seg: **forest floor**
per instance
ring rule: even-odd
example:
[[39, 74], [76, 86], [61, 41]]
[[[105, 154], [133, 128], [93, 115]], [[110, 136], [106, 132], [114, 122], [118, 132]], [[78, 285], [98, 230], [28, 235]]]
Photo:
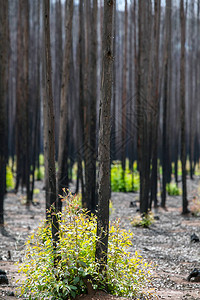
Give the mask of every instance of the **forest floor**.
[[[113, 206], [111, 215], [111, 219], [120, 218], [122, 227], [133, 232], [133, 253], [136, 249], [142, 255], [145, 261], [152, 262], [155, 266], [152, 283], [155, 290], [155, 299], [183, 299], [187, 300], [200, 299], [200, 282], [189, 282], [186, 280], [188, 276], [195, 267], [200, 269], [200, 243], [190, 243], [191, 236], [194, 232], [200, 237], [200, 217], [195, 217], [190, 214], [186, 216], [181, 215], [181, 196], [171, 197], [167, 196], [167, 210], [159, 208], [153, 211], [158, 220], [148, 228], [143, 228], [133, 227], [130, 223], [134, 216], [139, 205], [138, 200], [140, 196], [136, 193], [112, 193], [112, 200]], [[17, 299], [16, 296], [11, 296], [12, 291], [17, 296], [16, 288], [20, 285], [16, 282], [20, 277], [17, 271], [18, 267], [14, 264], [18, 261], [21, 261], [22, 250], [25, 242], [28, 236], [38, 225], [40, 221], [45, 215], [45, 207], [43, 186], [41, 182], [37, 182], [36, 187], [39, 191], [36, 201], [38, 202], [38, 206], [31, 206], [30, 210], [27, 210], [24, 204], [24, 195], [8, 193], [5, 200], [5, 231], [0, 233], [0, 269], [5, 270], [9, 281], [9, 285], [0, 285], [0, 299]], [[190, 206], [194, 197], [199, 197], [200, 193], [200, 181], [197, 177], [192, 181], [188, 179], [188, 198]], [[84, 300], [98, 299], [111, 300], [115, 298], [102, 294], [95, 297], [89, 297], [85, 296]], [[130, 207], [130, 201], [136, 203], [137, 207]]]

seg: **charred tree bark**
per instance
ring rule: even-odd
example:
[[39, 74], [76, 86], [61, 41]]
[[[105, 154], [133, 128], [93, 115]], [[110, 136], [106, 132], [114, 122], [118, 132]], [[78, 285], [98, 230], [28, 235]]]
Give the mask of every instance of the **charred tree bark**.
[[[67, 144], [67, 137], [68, 115], [68, 105], [67, 101], [69, 81], [70, 66], [70, 62], [72, 43], [72, 29], [73, 7], [73, 0], [69, 0], [71, 1], [66, 1], [66, 22], [65, 26], [66, 30], [65, 42], [64, 59], [63, 63], [62, 82], [61, 97], [60, 114], [59, 137], [59, 142], [58, 165], [58, 193], [62, 195], [62, 190], [64, 187], [68, 187], [68, 168], [67, 163], [68, 159], [67, 150], [68, 145]], [[59, 197], [58, 204], [58, 210], [61, 211], [62, 207], [62, 202]]]
[[189, 7], [190, 9], [191, 18], [189, 22], [190, 22], [189, 31], [190, 36], [189, 47], [191, 47], [191, 52], [189, 55], [189, 76], [188, 80], [189, 96], [190, 105], [189, 106], [189, 126], [190, 130], [189, 135], [189, 152], [190, 174], [190, 178], [193, 179], [194, 172], [195, 168], [194, 159], [194, 147], [195, 141], [196, 127], [196, 123], [197, 117], [196, 113], [198, 105], [194, 101], [198, 98], [196, 90], [197, 81], [198, 75], [194, 73], [197, 69], [194, 64], [195, 60], [194, 56], [195, 50], [195, 21], [194, 6], [194, 2], [191, 2]]
[[150, 151], [149, 128], [149, 98], [148, 91], [149, 69], [149, 56], [151, 52], [150, 44], [149, 39], [151, 39], [151, 25], [149, 25], [151, 10], [151, 2], [144, 0], [139, 1], [138, 22], [139, 29], [138, 32], [138, 61], [137, 98], [138, 96], [137, 105], [137, 112], [138, 144], [138, 155], [140, 178], [140, 211], [143, 215], [148, 212], [149, 205], [150, 171]]
[[188, 209], [187, 191], [186, 174], [186, 137], [185, 106], [185, 18], [184, 5], [184, 1], [180, 0], [180, 15], [181, 37], [181, 48], [180, 69], [180, 108], [181, 136], [181, 153], [182, 175], [182, 191], [183, 189], [182, 198], [182, 213], [185, 214], [189, 212]]
[[158, 167], [158, 137], [159, 115], [159, 111], [160, 107], [159, 102], [159, 57], [160, 29], [160, 21], [161, 1], [159, 0], [155, 0], [154, 3], [154, 12], [155, 16], [154, 25], [154, 54], [155, 76], [154, 80], [155, 80], [153, 96], [154, 94], [154, 111], [152, 123], [152, 145], [153, 143], [152, 150], [152, 162], [151, 183], [151, 192], [150, 209], [153, 201], [156, 208], [158, 204], [157, 195]]
[[43, 81], [44, 85], [43, 89], [44, 93], [43, 97], [44, 105], [44, 132], [46, 143], [45, 155], [45, 159], [46, 193], [47, 220], [51, 219], [52, 223], [52, 236], [54, 247], [56, 249], [56, 243], [58, 240], [59, 223], [55, 214], [57, 211], [57, 196], [56, 181], [55, 158], [55, 130], [54, 109], [53, 105], [52, 84], [51, 72], [52, 72], [51, 64], [50, 41], [50, 0], [44, 0], [43, 5], [43, 19], [44, 41], [44, 46], [43, 69]]
[[2, 0], [0, 3], [0, 41], [1, 39], [0, 48], [0, 146], [0, 203], [0, 226], [4, 226], [4, 197], [6, 190], [6, 165], [8, 145], [7, 132], [7, 105], [6, 101], [7, 91], [7, 75], [8, 67], [7, 69], [8, 57], [8, 0]]
[[102, 65], [101, 88], [100, 112], [99, 135], [99, 141], [98, 156], [99, 166], [98, 189], [98, 202], [97, 225], [97, 237], [95, 258], [100, 264], [100, 271], [106, 270], [107, 260], [108, 243], [109, 225], [109, 208], [110, 186], [110, 146], [111, 124], [111, 109], [112, 87], [112, 82], [113, 48], [113, 38], [112, 40], [113, 32], [113, 1], [108, 0], [104, 0], [104, 7], [103, 30], [103, 49], [102, 47], [103, 55]]
[[54, 87], [53, 92], [55, 111], [55, 133], [56, 155], [56, 161], [58, 158], [59, 136], [59, 131], [60, 111], [61, 94], [62, 86], [62, 77], [63, 55], [63, 37], [62, 22], [63, 24], [62, 11], [63, 5], [61, 0], [56, 0], [55, 7], [55, 34], [54, 65]]
[[164, 65], [164, 85], [163, 106], [163, 123], [162, 144], [162, 195], [161, 207], [165, 208], [166, 202], [166, 195], [167, 173], [167, 168], [169, 168], [168, 163], [168, 143], [167, 139], [168, 135], [167, 121], [168, 117], [168, 113], [169, 91], [169, 58], [170, 52], [169, 54], [170, 44], [170, 34], [171, 12], [171, 0], [167, 0], [166, 3], [165, 21], [166, 25], [165, 34]]
[[85, 208], [87, 208], [91, 209], [91, 206], [89, 202], [90, 186], [89, 172], [91, 156], [89, 136], [90, 136], [89, 124], [90, 122], [89, 118], [90, 116], [90, 102], [89, 79], [89, 63], [90, 65], [89, 56], [90, 40], [91, 32], [89, 24], [90, 8], [90, 2], [89, 0], [85, 0], [83, 8], [84, 8], [83, 13], [84, 11], [84, 32], [83, 30], [84, 38], [83, 42], [84, 52], [84, 58], [83, 65], [84, 63], [84, 67], [83, 88], [84, 86], [83, 95], [84, 95], [83, 102], [83, 111], [84, 115], [83, 122], [84, 127], [83, 140], [84, 140], [83, 147], [84, 169], [85, 184], [84, 189], [85, 187], [83, 201]]
[[123, 85], [122, 90], [123, 88], [122, 95], [122, 142], [121, 150], [122, 170], [122, 179], [124, 183], [125, 168], [126, 158], [126, 132], [127, 126], [126, 122], [127, 114], [127, 107], [126, 103], [127, 99], [127, 56], [128, 32], [128, 17], [127, 0], [125, 0], [125, 9], [124, 16], [125, 14], [124, 25], [124, 43], [123, 66]]
[[[32, 166], [31, 175], [32, 178], [30, 186], [30, 197], [33, 204], [33, 197], [35, 181], [35, 174], [36, 164], [39, 163], [39, 150], [40, 144], [39, 146], [40, 128], [41, 109], [40, 84], [40, 61], [41, 63], [40, 56], [40, 0], [37, 0], [36, 7], [36, 11], [37, 15], [36, 20], [37, 26], [37, 30], [35, 34], [36, 42], [36, 62], [35, 69], [32, 71], [35, 71], [35, 81], [37, 88], [36, 87], [35, 97], [33, 98], [35, 103], [34, 108], [35, 106], [34, 117], [33, 133], [32, 156], [32, 163], [31, 161]], [[39, 173], [39, 169], [38, 167], [38, 171]]]
[[89, 148], [90, 152], [89, 159], [90, 159], [88, 167], [89, 182], [88, 183], [89, 187], [88, 192], [88, 198], [89, 208], [91, 212], [95, 213], [97, 203], [96, 180], [96, 115], [97, 93], [97, 6], [97, 0], [93, 0], [93, 5], [91, 13], [91, 24], [93, 24], [93, 27], [91, 31], [91, 44], [90, 67], [90, 109], [89, 132]]
[[[116, 160], [116, 123], [115, 125], [116, 119], [116, 102], [117, 94], [116, 75], [117, 67], [116, 62], [116, 58], [113, 63], [113, 92], [112, 111], [112, 118], [111, 137], [111, 164], [113, 160]], [[114, 4], [114, 17], [113, 15], [114, 21], [114, 26], [113, 31], [114, 36], [113, 45], [113, 56], [116, 57], [117, 52], [117, 48], [116, 37], [115, 39], [117, 29], [116, 26], [117, 22], [116, 24], [117, 13], [116, 2]]]
[[84, 22], [83, 1], [79, 0], [79, 40], [78, 51], [79, 73], [79, 129], [79, 142], [78, 140], [79, 145], [78, 150], [78, 165], [81, 184], [82, 194], [82, 204], [84, 208], [86, 206], [85, 199], [85, 190], [83, 174], [83, 170], [82, 163], [84, 152], [84, 140], [85, 142], [84, 133], [84, 62], [85, 56], [84, 35]]
[[26, 186], [27, 202], [25, 203], [29, 206], [31, 202], [30, 187], [30, 151], [29, 147], [30, 143], [29, 136], [30, 136], [29, 129], [29, 83], [28, 84], [29, 64], [28, 44], [29, 36], [29, 4], [28, 0], [19, 0], [18, 11], [18, 26], [17, 49], [17, 66], [18, 70], [17, 79], [17, 94], [16, 117], [17, 121], [16, 128], [17, 126], [16, 143], [17, 165], [16, 191], [17, 193], [20, 181], [21, 181], [21, 187]]

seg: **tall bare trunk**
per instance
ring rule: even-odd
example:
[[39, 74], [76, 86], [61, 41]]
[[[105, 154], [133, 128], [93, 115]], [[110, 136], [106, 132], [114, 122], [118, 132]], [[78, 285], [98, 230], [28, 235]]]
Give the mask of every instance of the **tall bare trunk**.
[[78, 159], [79, 173], [81, 182], [82, 196], [82, 205], [85, 206], [85, 191], [83, 174], [82, 161], [84, 153], [84, 141], [85, 143], [84, 134], [84, 67], [85, 53], [85, 49], [84, 42], [85, 44], [84, 35], [84, 16], [83, 5], [83, 1], [79, 0], [79, 43], [78, 50], [79, 72], [79, 140], [78, 155]]
[[192, 50], [188, 57], [189, 63], [188, 61], [189, 67], [188, 65], [189, 76], [188, 80], [189, 96], [190, 105], [189, 106], [189, 129], [190, 127], [189, 136], [189, 151], [190, 173], [190, 178], [193, 179], [194, 171], [194, 146], [196, 130], [196, 123], [197, 117], [196, 113], [198, 105], [195, 102], [196, 96], [195, 98], [196, 82], [195, 77], [198, 78], [198, 74], [195, 74], [196, 76], [194, 77], [194, 73], [197, 69], [194, 64], [195, 60], [194, 56], [195, 50], [195, 29], [194, 31], [195, 25], [194, 3], [195, 2], [191, 2], [189, 7], [190, 11], [191, 17], [189, 21], [190, 26], [189, 29], [190, 39], [188, 43]]
[[[111, 162], [116, 159], [116, 123], [115, 125], [116, 119], [116, 104], [117, 92], [116, 75], [117, 69], [116, 60], [115, 58], [113, 65], [113, 94], [112, 113], [112, 119], [111, 138]], [[116, 37], [117, 26], [117, 22], [116, 17], [117, 19], [117, 15], [116, 0], [114, 3], [114, 26], [113, 30], [114, 32], [113, 49], [113, 53], [114, 57], [116, 57], [117, 51], [117, 45], [115, 35]]]
[[32, 167], [31, 174], [32, 176], [30, 196], [32, 203], [34, 203], [33, 200], [33, 196], [35, 181], [35, 175], [36, 163], [39, 163], [39, 151], [40, 143], [39, 145], [40, 129], [41, 104], [40, 89], [40, 77], [41, 79], [40, 72], [40, 61], [41, 63], [40, 56], [40, 0], [37, 0], [36, 7], [36, 15], [37, 30], [35, 33], [36, 43], [36, 56], [35, 63], [36, 61], [35, 69], [32, 71], [36, 73], [35, 76], [35, 82], [37, 87], [36, 92], [36, 100], [34, 97], [35, 103], [35, 111], [33, 131], [32, 158]]
[[[68, 93], [69, 79], [70, 65], [70, 61], [72, 45], [72, 29], [73, 7], [73, 0], [69, 0], [71, 1], [66, 1], [66, 22], [65, 26], [66, 30], [65, 39], [64, 60], [63, 63], [62, 82], [61, 97], [60, 114], [59, 137], [59, 142], [58, 165], [58, 190], [59, 194], [62, 194], [62, 188], [67, 187], [68, 189], [68, 169], [67, 162], [68, 158], [67, 151], [67, 137], [68, 115], [68, 105], [67, 101]], [[62, 203], [59, 197], [58, 208], [60, 212], [62, 208]]]
[[185, 36], [186, 32], [185, 27], [185, 19], [184, 4], [184, 0], [180, 0], [180, 15], [181, 37], [181, 50], [180, 71], [180, 110], [181, 116], [180, 114], [181, 130], [181, 153], [182, 175], [182, 191], [183, 189], [182, 198], [182, 213], [184, 214], [188, 213], [188, 205], [187, 194], [186, 173], [186, 137], [185, 106]]
[[169, 90], [169, 55], [170, 43], [171, 41], [169, 40], [170, 36], [170, 32], [169, 32], [171, 20], [171, 0], [167, 0], [166, 4], [165, 21], [166, 25], [165, 32], [165, 39], [164, 60], [164, 85], [163, 106], [163, 123], [162, 144], [162, 197], [161, 206], [165, 208], [166, 202], [166, 194], [167, 172], [167, 162], [168, 164], [167, 157], [168, 153], [167, 140], [167, 124], [168, 112]]
[[0, 226], [4, 224], [4, 197], [6, 189], [6, 169], [7, 147], [8, 142], [6, 132], [7, 134], [7, 107], [6, 103], [7, 89], [7, 74], [6, 76], [8, 70], [7, 66], [8, 60], [8, 6], [8, 0], [2, 0], [0, 3], [0, 41], [1, 39], [0, 48], [0, 146], [0, 203]]
[[60, 112], [61, 93], [62, 87], [62, 76], [63, 54], [63, 33], [62, 26], [63, 20], [62, 15], [63, 1], [59, 0], [56, 0], [55, 7], [55, 38], [54, 59], [54, 86], [53, 93], [55, 109], [55, 131], [56, 153], [56, 159], [58, 159], [59, 136], [59, 132]]
[[160, 40], [160, 19], [161, 5], [161, 1], [159, 0], [154, 0], [154, 12], [155, 16], [154, 25], [154, 63], [155, 67], [154, 78], [154, 88], [153, 95], [154, 99], [153, 108], [152, 131], [152, 162], [151, 183], [151, 194], [150, 209], [153, 201], [156, 208], [158, 204], [157, 201], [157, 180], [158, 174], [157, 170], [158, 168], [157, 164], [158, 160], [158, 136], [159, 114], [159, 52], [160, 46], [159, 48]]
[[126, 103], [127, 99], [127, 47], [128, 49], [127, 45], [128, 39], [127, 40], [128, 32], [128, 17], [127, 0], [125, 0], [125, 8], [124, 33], [124, 43], [123, 66], [123, 80], [122, 103], [122, 138], [121, 157], [122, 161], [123, 177], [123, 182], [124, 180], [125, 165], [126, 155], [126, 132], [127, 126], [126, 122], [127, 112], [127, 107]]
[[109, 208], [110, 186], [110, 145], [111, 123], [111, 109], [112, 87], [112, 75], [113, 53], [113, 38], [112, 40], [113, 32], [113, 1], [108, 0], [104, 0], [104, 7], [103, 30], [103, 44], [102, 48], [103, 54], [102, 64], [101, 87], [100, 113], [99, 136], [98, 161], [99, 161], [98, 188], [98, 203], [97, 226], [97, 236], [98, 238], [96, 246], [96, 251], [95, 255], [96, 259], [101, 265], [101, 270], [105, 270], [107, 263], [108, 240], [109, 228]]
[[29, 136], [30, 138], [29, 127], [29, 92], [28, 81], [29, 67], [28, 50], [29, 28], [29, 4], [28, 0], [19, 0], [18, 11], [18, 22], [17, 45], [17, 94], [16, 117], [17, 121], [16, 128], [16, 144], [17, 164], [17, 168], [16, 191], [17, 191], [21, 180], [22, 189], [26, 185], [27, 201], [27, 205], [30, 205], [30, 168], [29, 147], [30, 143]]
[[93, 5], [91, 13], [91, 24], [93, 24], [93, 27], [91, 31], [91, 42], [90, 75], [90, 108], [89, 131], [89, 151], [90, 151], [88, 168], [89, 168], [88, 175], [89, 173], [89, 179], [88, 202], [90, 206], [89, 209], [94, 213], [96, 209], [97, 202], [96, 197], [97, 199], [96, 186], [96, 115], [97, 93], [97, 6], [97, 0], [93, 0]]
[[50, 215], [50, 210], [53, 209], [57, 212], [57, 196], [56, 181], [55, 158], [55, 130], [54, 109], [53, 105], [52, 84], [52, 80], [51, 75], [52, 71], [51, 64], [50, 41], [50, 0], [44, 0], [43, 5], [43, 20], [44, 42], [43, 73], [44, 78], [43, 79], [44, 86], [43, 89], [44, 93], [43, 97], [44, 105], [44, 132], [46, 144], [45, 154], [45, 158], [46, 194], [46, 199], [47, 217], [48, 219], [52, 218], [52, 237], [54, 242], [54, 246], [56, 249], [56, 243], [58, 239], [58, 235], [59, 225], [57, 221], [57, 218], [54, 213]]
[[149, 95], [149, 78], [151, 71], [149, 67], [149, 63], [151, 56], [150, 40], [151, 38], [151, 24], [148, 23], [151, 22], [151, 1], [142, 0], [139, 1], [138, 22], [139, 29], [138, 30], [138, 65], [137, 88], [137, 111], [138, 145], [138, 156], [140, 176], [140, 212], [143, 214], [148, 212], [149, 203], [150, 171], [150, 158], [149, 123]]

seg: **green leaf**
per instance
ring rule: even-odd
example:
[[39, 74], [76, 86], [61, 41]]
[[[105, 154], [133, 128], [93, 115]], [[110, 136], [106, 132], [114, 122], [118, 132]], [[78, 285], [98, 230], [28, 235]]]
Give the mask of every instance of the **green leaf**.
[[81, 266], [85, 268], [86, 267], [87, 267], [86, 263], [82, 261], [78, 261], [78, 264]]
[[70, 291], [72, 297], [75, 298], [76, 296], [76, 292], [72, 290], [71, 289], [71, 293]]
[[72, 285], [69, 286], [71, 290], [77, 290], [77, 287]]
[[74, 278], [73, 283], [76, 284], [80, 281], [80, 276], [79, 278], [78, 276]]

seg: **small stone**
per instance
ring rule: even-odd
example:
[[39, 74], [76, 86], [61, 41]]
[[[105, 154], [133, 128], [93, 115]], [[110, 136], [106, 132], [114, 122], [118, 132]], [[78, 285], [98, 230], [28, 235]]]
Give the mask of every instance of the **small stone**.
[[129, 207], [132, 208], [137, 207], [136, 203], [133, 201], [131, 201]]
[[193, 268], [193, 270], [187, 278], [187, 281], [190, 281], [192, 277], [193, 278], [196, 278], [195, 282], [197, 279], [197, 283], [198, 281], [199, 283], [198, 278], [200, 278], [200, 269], [195, 268], [194, 270]]
[[200, 242], [199, 238], [195, 233], [191, 235], [191, 242], [196, 243], [196, 242]]
[[0, 275], [6, 275], [6, 272], [4, 270], [0, 269]]
[[146, 247], [144, 247], [144, 251], [149, 251], [151, 250]]
[[8, 284], [8, 279], [6, 275], [0, 275], [0, 284]]
[[12, 251], [8, 250], [8, 260], [11, 260], [11, 252]]

